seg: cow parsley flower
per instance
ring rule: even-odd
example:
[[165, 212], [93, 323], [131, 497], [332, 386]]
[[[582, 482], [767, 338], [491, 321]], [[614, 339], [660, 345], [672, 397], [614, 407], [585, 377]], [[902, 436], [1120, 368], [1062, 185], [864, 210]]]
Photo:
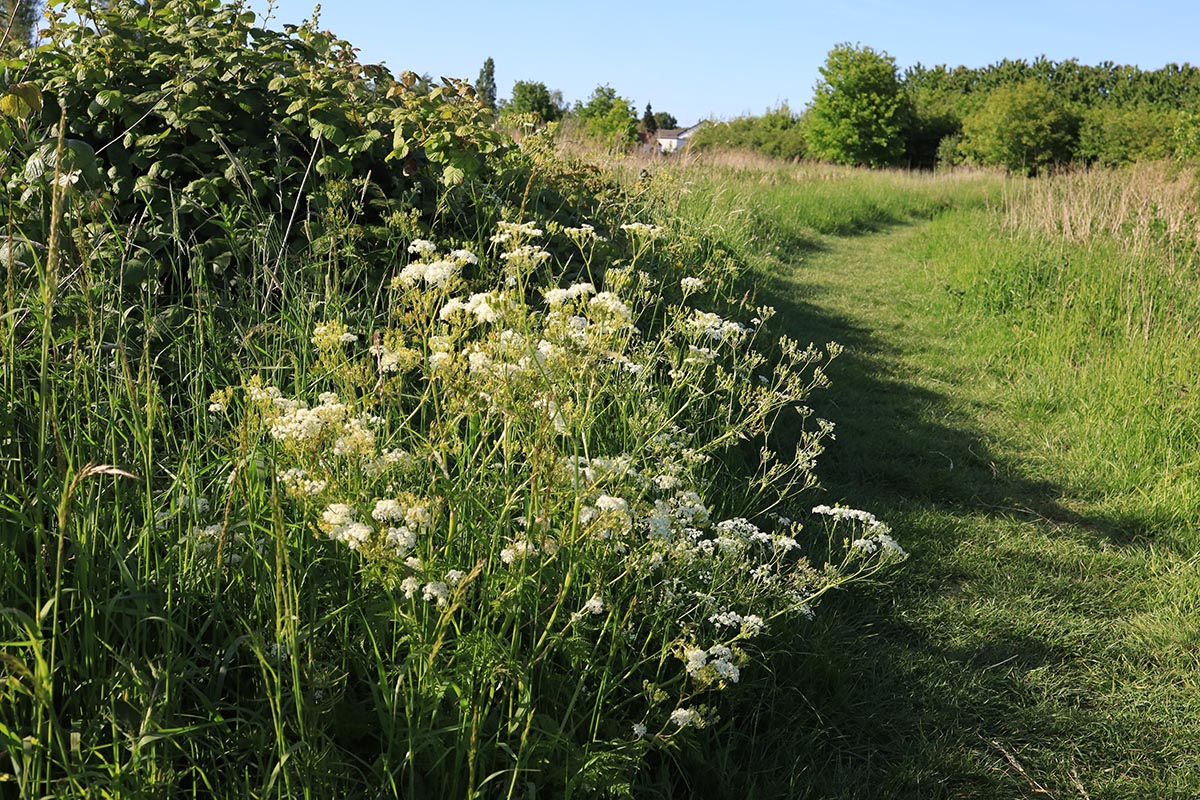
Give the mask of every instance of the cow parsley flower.
[[684, 653], [685, 668], [689, 675], [694, 675], [700, 672], [707, 665], [708, 659], [708, 654], [704, 649], [698, 648], [687, 648]]
[[596, 499], [595, 504], [598, 509], [605, 512], [624, 513], [629, 513], [629, 505], [624, 499], [603, 494]]
[[655, 238], [661, 234], [663, 229], [659, 226], [638, 222], [621, 224], [620, 228], [635, 237]]
[[447, 584], [443, 582], [428, 582], [423, 588], [423, 599], [426, 601], [435, 601], [438, 606], [442, 606], [446, 605], [449, 595], [449, 588]]
[[677, 708], [670, 715], [670, 722], [680, 728], [685, 727], [698, 721], [699, 717], [698, 713], [694, 710], [682, 708]]
[[741, 619], [742, 629], [743, 636], [752, 637], [758, 635], [765, 629], [766, 623], [762, 617], [757, 615], [747, 615]]

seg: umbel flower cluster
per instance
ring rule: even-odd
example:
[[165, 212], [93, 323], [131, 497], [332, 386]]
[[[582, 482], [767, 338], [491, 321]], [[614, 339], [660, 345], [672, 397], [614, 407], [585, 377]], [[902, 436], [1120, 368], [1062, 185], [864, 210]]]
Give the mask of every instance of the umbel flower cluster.
[[[805, 426], [807, 395], [826, 384], [822, 365], [837, 353], [767, 336], [768, 307], [743, 309], [749, 319], [734, 319], [700, 306], [721, 278], [700, 274], [664, 282], [642, 266], [660, 231], [648, 224], [627, 230], [637, 257], [590, 280], [553, 281], [541, 227], [502, 222], [484, 254], [416, 240], [390, 288], [391, 321], [381, 330], [350, 330], [340, 318], [325, 319], [312, 329], [312, 393], [294, 397], [256, 377], [213, 400], [212, 411], [235, 418], [283, 495], [290, 520], [361, 565], [361, 580], [392, 598], [395, 654], [380, 679], [395, 686], [414, 747], [409, 769], [425, 769], [469, 738], [498, 760], [487, 767], [554, 771], [550, 730], [569, 737], [577, 751], [639, 761], [647, 749], [714, 722], [718, 694], [741, 683], [780, 620], [810, 618], [819, 595], [904, 554], [883, 525], [864, 512], [825, 509], [799, 520], [786, 516], [812, 484], [812, 466], [832, 425], [819, 420]], [[842, 527], [847, 542], [832, 561], [809, 563], [807, 544], [829, 542], [829, 522]], [[598, 237], [591, 225], [565, 231], [587, 259]], [[771, 449], [771, 435], [780, 425], [793, 431], [794, 451], [782, 457]]]

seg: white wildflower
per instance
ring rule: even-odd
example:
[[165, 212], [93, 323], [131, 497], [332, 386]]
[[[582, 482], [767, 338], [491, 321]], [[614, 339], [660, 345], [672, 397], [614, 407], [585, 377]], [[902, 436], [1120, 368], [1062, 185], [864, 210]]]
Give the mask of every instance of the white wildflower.
[[632, 236], [639, 237], [655, 238], [662, 233], [663, 229], [659, 226], [639, 222], [622, 224], [620, 228]]
[[709, 617], [709, 621], [717, 625], [727, 627], [740, 627], [743, 622], [743, 618], [738, 612], [727, 610], [723, 610]]
[[445, 582], [428, 582], [423, 588], [423, 599], [426, 601], [436, 601], [437, 606], [442, 606], [446, 605], [449, 595], [449, 588]]
[[351, 550], [357, 550], [361, 545], [367, 541], [373, 532], [371, 527], [363, 523], [355, 522], [338, 529], [337, 535], [334, 537], [348, 546]]
[[624, 499], [603, 494], [596, 499], [595, 504], [598, 509], [602, 511], [620, 513], [629, 513], [629, 505]]
[[860, 538], [851, 542], [850, 547], [853, 550], [860, 550], [869, 555], [875, 553], [878, 548], [878, 544], [874, 541], [870, 539]]
[[682, 728], [697, 721], [699, 716], [694, 710], [682, 708], [677, 708], [670, 714], [670, 722], [680, 728]]
[[388, 528], [385, 537], [387, 544], [395, 549], [398, 556], [402, 556], [412, 551], [416, 546], [418, 537], [416, 531], [406, 526]]
[[376, 502], [375, 507], [371, 514], [372, 518], [378, 521], [401, 520], [404, 518], [404, 508], [396, 500], [390, 499], [381, 499]]
[[348, 504], [342, 503], [335, 503], [328, 506], [321, 516], [323, 520], [330, 528], [336, 528], [348, 524], [354, 520], [354, 511]]

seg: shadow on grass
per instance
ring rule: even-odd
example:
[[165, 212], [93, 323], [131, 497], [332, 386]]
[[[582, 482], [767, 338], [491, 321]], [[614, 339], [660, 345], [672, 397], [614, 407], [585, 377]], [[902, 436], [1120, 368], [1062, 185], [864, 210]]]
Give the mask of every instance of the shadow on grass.
[[[1060, 505], [1061, 487], [1022, 476], [1020, 466], [998, 456], [952, 399], [915, 384], [900, 372], [900, 352], [864, 328], [795, 297], [814, 297], [811, 287], [783, 283], [759, 289], [763, 300], [774, 304], [790, 336], [802, 342], [840, 342], [847, 351], [830, 369], [834, 389], [812, 399], [816, 413], [837, 423], [837, 437], [817, 464], [827, 502], [865, 508], [891, 524], [911, 554], [910, 561], [878, 582], [823, 601], [816, 621], [794, 631], [787, 656], [777, 660], [766, 729], [793, 732], [791, 741], [777, 745], [748, 736], [747, 758], [761, 765], [760, 781], [744, 795], [828, 798], [970, 798], [1019, 797], [1033, 791], [1038, 769], [1054, 761], [1054, 748], [1071, 747], [1092, 763], [1117, 757], [1102, 721], [1077, 698], [1032, 698], [1029, 675], [1044, 670], [1076, 671], [1073, 635], [1017, 624], [1024, 612], [1013, 609], [1011, 625], [998, 605], [1023, 597], [1047, 607], [1047, 618], [1111, 611], [1099, 597], [1096, 609], [1086, 608], [1087, 577], [1068, 553], [1138, 546], [1151, 534], [1128, 520], [1084, 518]], [[1038, 522], [1034, 536], [1069, 538], [1072, 547], [1043, 549], [1000, 564], [986, 547], [967, 558], [955, 552], [970, 538], [987, 539], [993, 532], [1022, 522]], [[1028, 774], [1014, 746], [1017, 740], [1033, 753]], [[1074, 791], [1062, 769], [1047, 787]]]

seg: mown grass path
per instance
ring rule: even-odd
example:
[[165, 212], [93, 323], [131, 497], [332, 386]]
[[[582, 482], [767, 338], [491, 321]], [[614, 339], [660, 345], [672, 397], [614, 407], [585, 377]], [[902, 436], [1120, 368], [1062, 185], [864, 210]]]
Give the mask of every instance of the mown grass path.
[[866, 508], [889, 522], [912, 557], [882, 584], [823, 604], [804, 657], [795, 665], [797, 699], [798, 761], [788, 779], [796, 796], [854, 798], [1127, 798], [1200, 797], [1200, 643], [1194, 610], [1196, 565], [1178, 548], [1161, 545], [1151, 520], [1107, 511], [1115, 506], [1066, 487], [1068, 475], [1056, 475], [1054, 443], [1030, 410], [1028, 393], [1015, 391], [1003, 356], [1020, 330], [961, 310], [944, 277], [951, 265], [928, 257], [936, 223], [924, 221], [857, 236], [820, 238], [766, 290], [792, 335], [804, 341], [838, 341], [849, 351], [829, 370], [835, 386], [816, 400], [817, 411], [837, 423], [837, 438], [819, 466], [828, 501]]

